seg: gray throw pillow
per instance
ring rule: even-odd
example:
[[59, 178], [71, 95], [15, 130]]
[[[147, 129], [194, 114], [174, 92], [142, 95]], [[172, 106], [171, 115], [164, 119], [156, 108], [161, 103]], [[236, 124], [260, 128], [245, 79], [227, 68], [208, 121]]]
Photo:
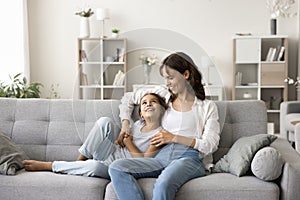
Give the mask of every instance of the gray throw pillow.
[[24, 159], [28, 159], [28, 158], [23, 150], [22, 150], [13, 143], [10, 139], [10, 138], [0, 131], [0, 174], [9, 175], [15, 175], [17, 170], [22, 169], [23, 167], [22, 162]]
[[275, 148], [271, 147], [265, 147], [261, 149], [255, 154], [253, 159], [251, 163], [251, 170], [254, 175], [258, 178], [262, 180], [268, 181], [272, 181], [276, 179], [281, 175], [284, 162], [280, 154]]
[[213, 172], [228, 172], [237, 176], [241, 176], [245, 174], [248, 170], [250, 166], [253, 157], [258, 150], [263, 147], [270, 145], [277, 137], [273, 135], [267, 134], [258, 134], [253, 136], [243, 137], [239, 138], [232, 146], [226, 155], [223, 156], [216, 164], [213, 169]]

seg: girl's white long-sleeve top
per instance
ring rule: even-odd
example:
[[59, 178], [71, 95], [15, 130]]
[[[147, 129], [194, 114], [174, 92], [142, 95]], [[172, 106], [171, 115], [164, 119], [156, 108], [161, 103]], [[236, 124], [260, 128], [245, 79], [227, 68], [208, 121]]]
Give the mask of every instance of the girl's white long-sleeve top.
[[[203, 164], [208, 171], [213, 166], [212, 161], [213, 163], [212, 153], [216, 151], [218, 147], [220, 138], [220, 128], [218, 112], [216, 104], [210, 100], [200, 100], [195, 97], [194, 103], [192, 107], [192, 110], [196, 119], [197, 125], [197, 135], [195, 144], [193, 148], [198, 149], [203, 156]], [[134, 106], [138, 104], [142, 96], [147, 93], [152, 92], [159, 94], [161, 96], [166, 98], [166, 101], [168, 101], [170, 94], [166, 87], [161, 86], [157, 86], [152, 89], [143, 90], [139, 90], [135, 92], [130, 92], [126, 93], [121, 100], [120, 109], [120, 116], [121, 120], [127, 119], [132, 122], [131, 117]], [[168, 111], [166, 111], [164, 115], [168, 115]]]

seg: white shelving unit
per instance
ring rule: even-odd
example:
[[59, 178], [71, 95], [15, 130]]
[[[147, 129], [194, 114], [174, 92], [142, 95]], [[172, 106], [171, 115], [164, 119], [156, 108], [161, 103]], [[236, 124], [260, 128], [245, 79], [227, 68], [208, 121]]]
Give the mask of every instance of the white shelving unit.
[[[78, 58], [79, 98], [84, 99], [120, 99], [123, 95], [125, 91], [126, 85], [126, 38], [78, 38]], [[114, 82], [116, 75], [119, 71], [124, 74], [118, 83]]]
[[[283, 82], [286, 77], [287, 79], [288, 69], [288, 37], [280, 35], [271, 35], [267, 36], [238, 36], [233, 38], [233, 77], [232, 100], [239, 100], [256, 99], [265, 101], [266, 103], [268, 118], [268, 122], [274, 123], [275, 133], [279, 132], [279, 125], [280, 103], [287, 100], [287, 83]], [[282, 55], [279, 53], [283, 48], [284, 50]]]

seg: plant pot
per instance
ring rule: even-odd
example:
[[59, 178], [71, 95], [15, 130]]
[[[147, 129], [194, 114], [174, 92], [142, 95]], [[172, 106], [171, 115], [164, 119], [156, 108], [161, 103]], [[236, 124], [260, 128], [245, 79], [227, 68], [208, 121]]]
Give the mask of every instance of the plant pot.
[[112, 38], [118, 38], [119, 36], [119, 34], [117, 33], [112, 33], [111, 37], [112, 35]]

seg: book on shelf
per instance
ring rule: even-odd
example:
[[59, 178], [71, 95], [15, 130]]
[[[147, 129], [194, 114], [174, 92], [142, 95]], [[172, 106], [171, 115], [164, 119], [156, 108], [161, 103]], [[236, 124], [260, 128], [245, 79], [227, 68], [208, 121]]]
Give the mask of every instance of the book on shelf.
[[242, 72], [237, 72], [236, 75], [235, 79], [236, 77], [236, 86], [240, 86], [242, 83]]
[[116, 73], [113, 84], [115, 86], [122, 86], [124, 84], [124, 80], [125, 76], [124, 72], [123, 72], [120, 70]]
[[270, 59], [271, 62], [275, 60], [275, 58], [277, 50], [278, 49], [274, 48], [273, 49]]
[[274, 48], [272, 47], [270, 48], [269, 48], [265, 61], [271, 61], [271, 56], [273, 52]]
[[80, 78], [81, 78], [80, 82], [81, 80], [81, 85], [88, 85], [87, 74], [83, 73], [82, 72]]
[[283, 46], [277, 46], [276, 48], [274, 47], [270, 47], [267, 54], [265, 61], [271, 62], [276, 61], [282, 61], [283, 59], [285, 47]]
[[116, 56], [116, 61], [119, 62], [124, 62], [124, 58], [125, 50], [124, 48], [118, 48], [116, 49], [117, 53], [116, 51], [117, 55]]
[[284, 56], [285, 48], [286, 47], [282, 46], [281, 47], [278, 54], [277, 59], [277, 61], [283, 61], [284, 60]]
[[79, 54], [80, 52], [80, 55], [81, 61], [86, 62], [88, 61], [87, 55], [85, 50], [80, 50]]
[[272, 61], [277, 61], [278, 56], [281, 48], [281, 45], [280, 45], [276, 47], [276, 52]]

